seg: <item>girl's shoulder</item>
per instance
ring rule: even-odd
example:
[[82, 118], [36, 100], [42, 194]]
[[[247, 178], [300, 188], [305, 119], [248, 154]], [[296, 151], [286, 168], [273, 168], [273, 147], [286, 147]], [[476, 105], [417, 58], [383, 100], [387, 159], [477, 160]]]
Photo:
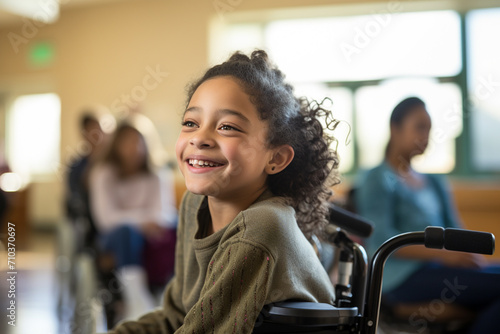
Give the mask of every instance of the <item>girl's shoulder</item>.
[[262, 200], [254, 204], [247, 209], [241, 212], [241, 217], [238, 223], [242, 225], [243, 229], [243, 238], [265, 244], [294, 242], [294, 240], [304, 237], [297, 223], [295, 216], [295, 211], [287, 202], [286, 198], [273, 196]]
[[257, 202], [252, 205], [247, 209], [242, 212], [246, 220], [256, 221], [258, 222], [271, 221], [275, 224], [287, 223], [288, 224], [291, 219], [295, 223], [295, 212], [291, 205], [289, 205], [284, 197], [270, 196]]

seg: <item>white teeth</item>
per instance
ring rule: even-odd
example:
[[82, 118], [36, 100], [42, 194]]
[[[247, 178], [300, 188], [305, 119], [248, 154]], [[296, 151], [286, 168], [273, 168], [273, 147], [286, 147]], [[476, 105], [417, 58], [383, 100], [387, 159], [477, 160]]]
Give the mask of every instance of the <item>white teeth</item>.
[[197, 165], [203, 167], [205, 166], [216, 167], [221, 165], [213, 162], [195, 159], [189, 159], [188, 162], [189, 164], [194, 166]]

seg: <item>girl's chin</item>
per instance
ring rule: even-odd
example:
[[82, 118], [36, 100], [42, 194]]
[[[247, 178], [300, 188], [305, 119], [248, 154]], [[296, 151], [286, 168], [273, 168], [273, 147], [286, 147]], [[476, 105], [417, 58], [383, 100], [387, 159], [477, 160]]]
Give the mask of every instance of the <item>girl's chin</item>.
[[220, 194], [220, 190], [221, 190], [220, 186], [214, 185], [201, 186], [199, 185], [192, 185], [186, 184], [187, 190], [192, 193], [194, 194], [208, 196], [212, 196], [216, 197]]

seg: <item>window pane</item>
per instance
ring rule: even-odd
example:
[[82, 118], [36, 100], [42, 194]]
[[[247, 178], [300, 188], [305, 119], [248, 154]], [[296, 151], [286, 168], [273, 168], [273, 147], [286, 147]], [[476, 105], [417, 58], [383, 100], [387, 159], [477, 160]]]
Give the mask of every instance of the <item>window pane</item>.
[[25, 182], [35, 175], [53, 174], [59, 160], [60, 130], [60, 102], [59, 97], [55, 94], [38, 94], [36, 95], [27, 95], [19, 97], [15, 100], [8, 114], [7, 143], [9, 163], [13, 171], [19, 174], [24, 178]]
[[225, 60], [234, 52], [238, 50], [247, 53], [249, 53], [257, 48], [263, 48], [262, 33], [262, 26], [256, 23], [250, 24], [233, 24], [228, 27], [217, 30], [214, 26], [213, 36], [211, 40], [211, 49], [210, 60], [212, 64], [218, 64]]
[[325, 107], [331, 110], [335, 119], [341, 121], [335, 130], [329, 133], [338, 141], [333, 144], [337, 150], [340, 159], [339, 172], [346, 172], [353, 168], [353, 162], [354, 152], [351, 133], [352, 115], [352, 95], [351, 91], [345, 88], [328, 88], [327, 86], [319, 84], [299, 84], [295, 86], [295, 96], [304, 96], [320, 102], [325, 98], [331, 99], [331, 102], [325, 100]]
[[441, 84], [434, 80], [428, 79], [396, 79], [387, 81], [377, 86], [366, 86], [358, 90], [355, 95], [356, 107], [356, 138], [358, 142], [361, 168], [370, 168], [378, 164], [383, 160], [385, 148], [389, 138], [389, 121], [391, 112], [398, 102], [409, 96], [418, 96], [425, 102], [433, 124], [427, 149], [425, 153], [414, 160], [414, 168], [422, 172], [437, 173], [448, 173], [455, 167], [455, 139], [462, 131], [462, 115], [461, 94], [457, 85], [449, 83]]
[[500, 46], [497, 35], [500, 30], [500, 9], [485, 9], [470, 12], [467, 17], [467, 28], [468, 54], [469, 58], [468, 73], [469, 100], [471, 108], [472, 156], [474, 167], [484, 171], [500, 170], [500, 123]]
[[431, 76], [454, 76], [461, 70], [460, 33], [460, 19], [458, 13], [451, 11], [443, 11], [408, 13], [391, 13], [387, 12], [381, 14], [349, 17], [276, 21], [269, 24], [265, 33], [266, 45], [276, 62], [292, 81], [322, 82], [376, 79], [406, 75]]

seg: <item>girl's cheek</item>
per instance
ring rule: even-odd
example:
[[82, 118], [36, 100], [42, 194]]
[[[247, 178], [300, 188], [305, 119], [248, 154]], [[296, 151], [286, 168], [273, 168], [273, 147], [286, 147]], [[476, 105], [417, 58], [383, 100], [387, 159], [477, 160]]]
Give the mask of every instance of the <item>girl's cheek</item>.
[[182, 154], [182, 152], [185, 146], [185, 141], [182, 137], [182, 133], [178, 138], [176, 144], [175, 149], [177, 160], [180, 162]]

